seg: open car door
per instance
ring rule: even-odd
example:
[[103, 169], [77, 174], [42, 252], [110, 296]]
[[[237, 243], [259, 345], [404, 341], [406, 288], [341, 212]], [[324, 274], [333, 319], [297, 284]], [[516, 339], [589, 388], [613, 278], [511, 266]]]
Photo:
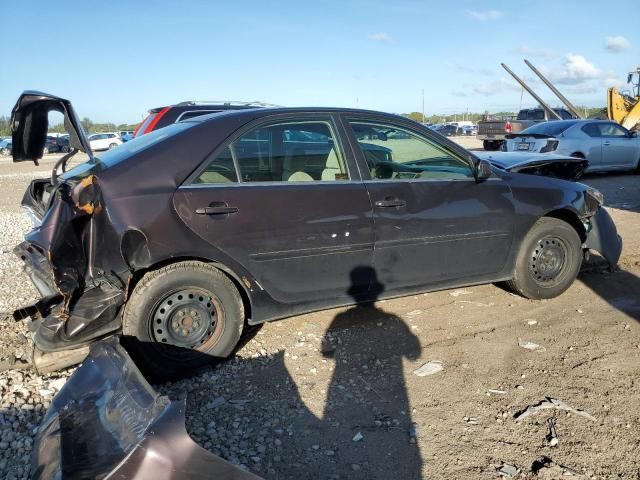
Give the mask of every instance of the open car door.
[[70, 101], [65, 99], [41, 92], [35, 91], [23, 91], [12, 111], [11, 119], [13, 162], [32, 161], [37, 165], [40, 158], [42, 158], [48, 129], [48, 113], [54, 111], [62, 113], [64, 117], [64, 125], [70, 137], [70, 146], [72, 150], [84, 152], [91, 158], [93, 157], [89, 142], [78, 118], [74, 111]]

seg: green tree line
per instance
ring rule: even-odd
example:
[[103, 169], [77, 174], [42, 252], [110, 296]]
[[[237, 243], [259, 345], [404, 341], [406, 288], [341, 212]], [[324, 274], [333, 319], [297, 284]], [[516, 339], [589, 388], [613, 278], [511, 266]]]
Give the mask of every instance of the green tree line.
[[[138, 124], [119, 124], [117, 125], [113, 123], [94, 123], [90, 118], [85, 117], [80, 121], [86, 133], [108, 132], [119, 131], [134, 131]], [[10, 121], [10, 117], [4, 116], [0, 116], [0, 136], [11, 136]], [[63, 123], [58, 124], [49, 126], [48, 131], [52, 133], [67, 133]]]
[[[477, 113], [461, 112], [450, 114], [437, 114], [425, 115], [424, 122], [432, 124], [436, 124], [466, 120], [476, 123], [481, 120], [487, 112]], [[587, 118], [594, 118], [607, 119], [607, 108], [578, 106], [576, 108]], [[409, 113], [404, 113], [401, 115], [421, 123], [423, 122], [423, 117], [421, 112], [413, 112]], [[500, 118], [512, 116], [516, 116], [518, 112], [511, 112], [506, 111], [502, 112], [492, 112], [491, 115]]]

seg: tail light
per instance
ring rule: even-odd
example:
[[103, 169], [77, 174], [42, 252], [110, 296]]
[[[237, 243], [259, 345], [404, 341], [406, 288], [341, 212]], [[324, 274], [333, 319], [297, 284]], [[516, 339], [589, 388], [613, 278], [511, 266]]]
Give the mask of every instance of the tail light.
[[511, 133], [512, 131], [512, 127], [510, 121], [507, 121], [504, 127], [505, 132], [507, 133]]
[[553, 151], [557, 149], [559, 142], [556, 140], [548, 140], [546, 145], [540, 150], [540, 153], [544, 153]]

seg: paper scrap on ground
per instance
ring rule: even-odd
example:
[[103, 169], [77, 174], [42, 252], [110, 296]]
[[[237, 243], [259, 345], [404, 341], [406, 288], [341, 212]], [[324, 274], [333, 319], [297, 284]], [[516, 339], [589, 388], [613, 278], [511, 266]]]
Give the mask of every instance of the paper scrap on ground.
[[438, 361], [431, 361], [426, 363], [417, 369], [412, 372], [416, 375], [421, 377], [425, 376], [432, 375], [441, 371], [444, 369], [442, 362]]

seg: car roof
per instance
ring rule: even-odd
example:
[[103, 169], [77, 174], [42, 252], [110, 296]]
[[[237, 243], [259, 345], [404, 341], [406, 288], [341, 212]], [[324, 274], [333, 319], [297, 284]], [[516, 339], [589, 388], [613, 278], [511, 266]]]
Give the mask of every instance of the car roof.
[[423, 125], [408, 118], [398, 115], [386, 112], [371, 110], [342, 107], [271, 107], [269, 108], [252, 108], [233, 110], [227, 110], [190, 118], [184, 122], [195, 122], [200, 123], [222, 118], [237, 117], [244, 117], [242, 116], [257, 118], [264, 116], [304, 113], [315, 114], [313, 113], [336, 114], [373, 115], [381, 115], [393, 117], [417, 124], [425, 128]]

